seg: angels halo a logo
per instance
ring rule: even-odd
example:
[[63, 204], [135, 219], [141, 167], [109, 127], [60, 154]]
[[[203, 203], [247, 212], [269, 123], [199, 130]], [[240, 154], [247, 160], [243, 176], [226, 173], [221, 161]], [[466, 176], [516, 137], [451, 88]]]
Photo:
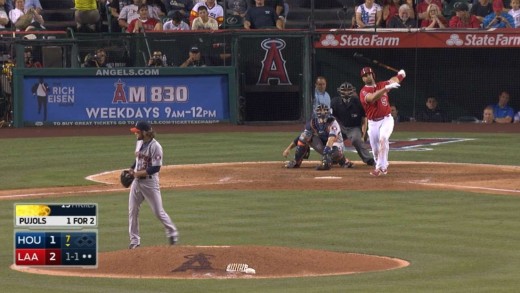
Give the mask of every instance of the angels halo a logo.
[[261, 61], [262, 67], [258, 78], [257, 85], [270, 85], [271, 80], [278, 85], [293, 85], [289, 79], [289, 78], [285, 64], [286, 60], [283, 58], [282, 51], [286, 46], [286, 42], [281, 39], [266, 39], [261, 42], [261, 46], [265, 53], [264, 59]]
[[[468, 141], [474, 139], [460, 138], [413, 138], [408, 140], [390, 140], [390, 150], [395, 151], [427, 151], [432, 150], [432, 146], [449, 143]], [[356, 152], [354, 148], [348, 139], [344, 144], [347, 150]], [[371, 149], [370, 145], [368, 142], [364, 145], [368, 148], [366, 149]]]

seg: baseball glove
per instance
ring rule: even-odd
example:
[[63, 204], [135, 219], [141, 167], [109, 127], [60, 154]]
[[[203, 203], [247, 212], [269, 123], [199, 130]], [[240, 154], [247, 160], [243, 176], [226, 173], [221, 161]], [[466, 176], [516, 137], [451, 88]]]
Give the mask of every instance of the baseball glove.
[[128, 188], [132, 183], [134, 179], [134, 177], [130, 172], [129, 170], [123, 170], [120, 175], [120, 181], [123, 187]]

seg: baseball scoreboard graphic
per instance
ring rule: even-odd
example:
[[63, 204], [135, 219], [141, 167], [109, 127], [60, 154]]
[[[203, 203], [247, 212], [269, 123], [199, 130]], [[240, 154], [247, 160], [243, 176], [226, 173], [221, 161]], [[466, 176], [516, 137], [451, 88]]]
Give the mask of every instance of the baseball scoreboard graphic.
[[14, 213], [15, 226], [14, 237], [14, 264], [18, 266], [56, 266], [97, 268], [98, 255], [97, 204], [15, 204]]

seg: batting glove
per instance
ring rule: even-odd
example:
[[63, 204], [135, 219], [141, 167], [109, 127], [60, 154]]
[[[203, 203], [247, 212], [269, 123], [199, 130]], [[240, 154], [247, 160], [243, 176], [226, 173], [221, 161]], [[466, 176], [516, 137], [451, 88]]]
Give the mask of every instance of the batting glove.
[[388, 91], [390, 91], [392, 89], [396, 89], [400, 87], [400, 84], [396, 82], [392, 82], [394, 83], [391, 83], [387, 85], [385, 85], [385, 89]]
[[398, 70], [398, 75], [402, 76], [404, 79], [406, 76], [406, 74], [404, 70], [402, 68], [399, 72]]

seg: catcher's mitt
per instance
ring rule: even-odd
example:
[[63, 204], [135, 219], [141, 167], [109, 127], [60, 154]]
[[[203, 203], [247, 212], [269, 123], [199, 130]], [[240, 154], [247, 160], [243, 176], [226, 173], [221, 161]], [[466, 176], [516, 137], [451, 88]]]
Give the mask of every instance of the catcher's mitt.
[[126, 188], [128, 188], [132, 183], [134, 179], [134, 176], [127, 170], [123, 170], [120, 175], [120, 181], [122, 185]]

